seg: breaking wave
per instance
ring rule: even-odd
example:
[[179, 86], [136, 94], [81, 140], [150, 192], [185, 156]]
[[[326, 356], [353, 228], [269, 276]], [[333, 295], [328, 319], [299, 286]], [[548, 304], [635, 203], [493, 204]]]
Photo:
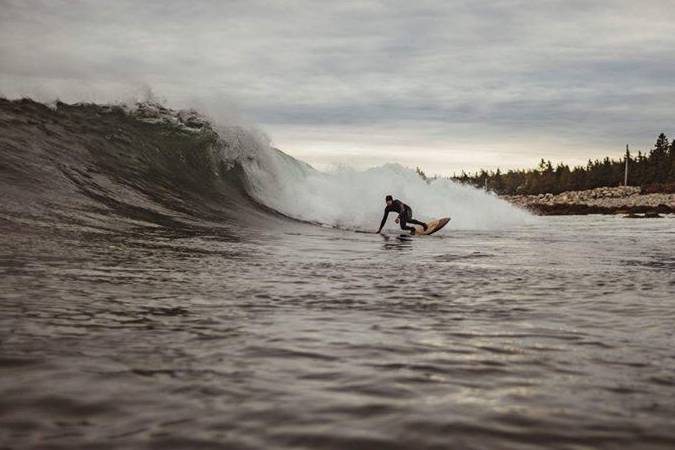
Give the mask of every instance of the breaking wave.
[[343, 167], [332, 172], [321, 172], [270, 146], [269, 141], [260, 132], [238, 126], [213, 125], [194, 111], [174, 111], [155, 104], [139, 104], [133, 107], [58, 103], [47, 105], [28, 100], [0, 100], [0, 185], [5, 198], [0, 212], [5, 222], [59, 226], [76, 223], [94, 228], [115, 228], [141, 225], [164, 226], [211, 223], [238, 228], [294, 219], [347, 229], [375, 229], [379, 223], [386, 193], [394, 195], [412, 206], [416, 216], [425, 219], [450, 215], [453, 220], [448, 228], [495, 229], [525, 222], [530, 216], [490, 194], [443, 179], [425, 181], [412, 170], [392, 164], [361, 171]]

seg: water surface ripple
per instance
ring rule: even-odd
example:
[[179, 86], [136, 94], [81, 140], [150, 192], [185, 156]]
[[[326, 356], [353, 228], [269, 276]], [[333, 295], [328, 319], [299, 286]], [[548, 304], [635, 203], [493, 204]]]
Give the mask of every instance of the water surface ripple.
[[673, 448], [675, 444], [675, 304], [675, 218], [634, 222], [614, 217], [544, 218], [537, 223], [499, 232], [450, 231], [444, 236], [411, 239], [344, 232], [290, 222], [278, 229], [219, 232], [219, 228], [172, 229], [141, 227], [124, 231], [38, 228], [32, 233], [4, 222], [0, 261], [0, 447], [22, 449], [192, 448], [369, 449], [617, 449]]

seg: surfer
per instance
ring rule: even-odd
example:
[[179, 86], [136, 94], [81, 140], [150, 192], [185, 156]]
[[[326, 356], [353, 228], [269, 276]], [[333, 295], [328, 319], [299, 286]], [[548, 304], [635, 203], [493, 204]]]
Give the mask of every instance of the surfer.
[[428, 225], [412, 218], [412, 209], [406, 204], [397, 199], [393, 199], [392, 195], [387, 195], [385, 199], [387, 205], [384, 211], [384, 215], [377, 233], [380, 233], [385, 223], [390, 212], [399, 213], [396, 222], [400, 224], [400, 229], [410, 231], [411, 234], [415, 234], [415, 227], [411, 226], [407, 226], [408, 223], [421, 225], [426, 232]]

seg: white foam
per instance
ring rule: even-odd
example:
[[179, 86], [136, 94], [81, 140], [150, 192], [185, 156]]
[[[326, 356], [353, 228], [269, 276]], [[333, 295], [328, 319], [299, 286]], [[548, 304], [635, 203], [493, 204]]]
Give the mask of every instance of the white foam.
[[[396, 164], [390, 164], [366, 170], [359, 170], [343, 167], [327, 172], [318, 171], [285, 155], [272, 151], [261, 151], [265, 145], [261, 144], [255, 157], [243, 162], [249, 178], [251, 194], [264, 204], [292, 217], [347, 229], [377, 230], [385, 206], [384, 197], [390, 194], [411, 206], [415, 217], [422, 220], [449, 216], [453, 219], [447, 229], [500, 229], [529, 222], [533, 216], [486, 192], [445, 179], [438, 179], [428, 182], [424, 180], [412, 170]], [[394, 222], [395, 215], [391, 213], [387, 227], [394, 229], [398, 226]]]

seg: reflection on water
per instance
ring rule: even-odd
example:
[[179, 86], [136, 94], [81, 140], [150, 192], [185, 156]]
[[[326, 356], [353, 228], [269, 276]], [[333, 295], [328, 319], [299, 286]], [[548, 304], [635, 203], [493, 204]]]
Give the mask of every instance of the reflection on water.
[[414, 237], [409, 235], [403, 234], [380, 234], [384, 242], [383, 248], [387, 250], [406, 250], [411, 249]]
[[546, 218], [538, 223], [497, 233], [450, 230], [442, 236], [418, 237], [351, 233], [300, 225], [274, 230], [235, 230], [210, 227], [139, 229], [127, 233], [92, 229], [50, 230], [5, 226], [0, 263], [2, 282], [0, 313], [0, 442], [11, 448], [463, 448], [672, 448], [675, 444], [675, 358], [673, 352], [675, 233], [672, 219], [640, 223], [613, 218]]

